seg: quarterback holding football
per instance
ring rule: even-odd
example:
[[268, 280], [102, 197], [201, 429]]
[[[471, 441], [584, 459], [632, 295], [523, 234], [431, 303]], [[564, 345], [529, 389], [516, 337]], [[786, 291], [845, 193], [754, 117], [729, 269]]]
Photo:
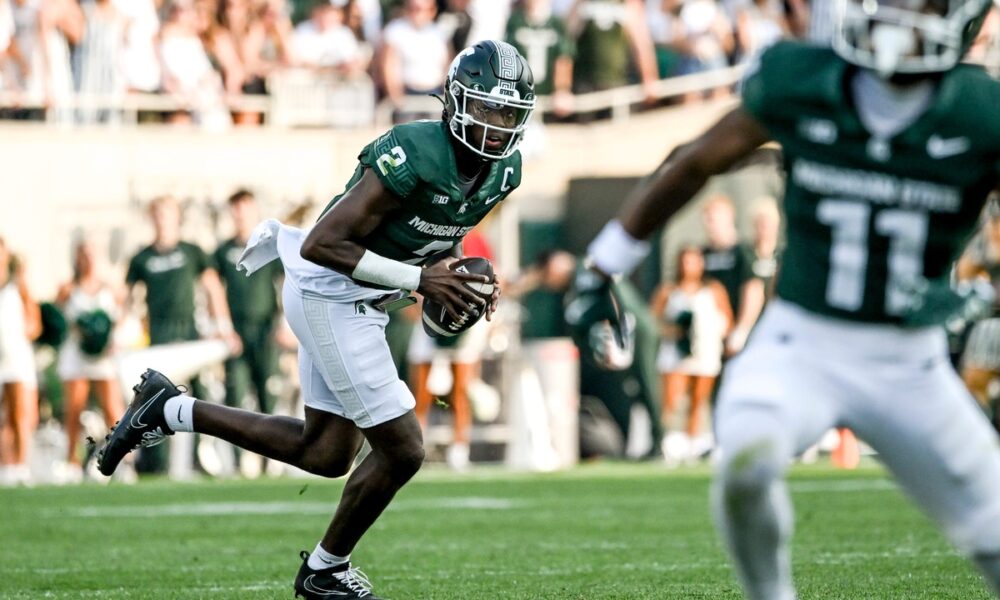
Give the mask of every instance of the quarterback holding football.
[[470, 323], [495, 311], [499, 290], [492, 272], [452, 266], [460, 255], [462, 238], [521, 183], [521, 158], [517, 149], [535, 104], [533, 77], [525, 60], [509, 43], [486, 40], [462, 51], [452, 62], [445, 84], [443, 119], [398, 125], [363, 148], [345, 192], [333, 199], [311, 231], [299, 231], [270, 220], [257, 227], [240, 262], [250, 272], [279, 256], [286, 274], [283, 292], [285, 314], [300, 343], [299, 370], [305, 409], [305, 420], [256, 413], [203, 402], [186, 395], [161, 374], [149, 369], [136, 387], [134, 400], [100, 452], [99, 468], [108, 475], [132, 449], [156, 444], [175, 432], [192, 431], [218, 437], [243, 448], [326, 477], [347, 475], [365, 439], [373, 450], [350, 475], [330, 525], [313, 552], [302, 552], [302, 563], [294, 584], [296, 594], [306, 598], [374, 599], [367, 576], [350, 564], [351, 551], [400, 489], [420, 469], [424, 456], [421, 429], [413, 411], [414, 397], [398, 376], [384, 335], [390, 309], [410, 301], [409, 292], [416, 291], [445, 311], [438, 323]]
[[784, 151], [787, 245], [777, 283], [777, 298], [770, 303], [744, 351], [731, 362], [719, 394], [716, 429], [721, 455], [713, 488], [713, 512], [747, 596], [755, 600], [794, 600], [790, 553], [792, 510], [784, 475], [790, 460], [832, 427], [848, 427], [870, 444], [908, 495], [937, 523], [951, 542], [972, 560], [995, 591], [1000, 591], [1000, 449], [996, 435], [949, 363], [943, 322], [963, 303], [948, 288], [950, 268], [974, 229], [987, 197], [1000, 181], [1000, 86], [981, 67], [960, 63], [991, 6], [990, 0], [840, 0], [838, 24], [831, 49], [785, 41], [768, 49], [744, 82], [742, 102], [696, 140], [680, 149], [631, 194], [631, 199], [588, 249], [596, 269], [608, 275], [630, 271], [649, 249], [645, 240], [699, 191], [710, 176], [723, 172], [769, 140], [779, 141]]

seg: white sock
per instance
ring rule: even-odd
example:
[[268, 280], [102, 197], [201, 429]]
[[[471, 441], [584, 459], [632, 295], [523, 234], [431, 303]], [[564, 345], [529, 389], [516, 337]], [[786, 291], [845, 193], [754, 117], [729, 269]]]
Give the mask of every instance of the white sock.
[[195, 398], [185, 394], [181, 394], [167, 400], [164, 406], [164, 414], [168, 427], [175, 432], [193, 432], [193, 409]]
[[719, 426], [719, 437], [724, 456], [712, 486], [711, 500], [715, 520], [748, 600], [796, 600], [792, 576], [789, 544], [793, 529], [793, 512], [784, 474], [791, 456], [791, 437], [785, 424], [771, 410], [748, 406], [728, 413]]
[[338, 556], [330, 553], [323, 549], [319, 542], [309, 558], [307, 563], [310, 569], [317, 570], [328, 569], [349, 562], [350, 558], [350, 553], [346, 556]]

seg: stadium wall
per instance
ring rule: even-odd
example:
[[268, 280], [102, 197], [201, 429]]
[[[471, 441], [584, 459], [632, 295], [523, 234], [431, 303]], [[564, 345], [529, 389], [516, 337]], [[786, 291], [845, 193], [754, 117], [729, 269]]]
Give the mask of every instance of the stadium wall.
[[[128, 256], [152, 237], [144, 209], [146, 201], [168, 192], [203, 210], [186, 211], [184, 235], [214, 249], [218, 236], [227, 234], [222, 203], [231, 190], [244, 185], [258, 192], [266, 216], [283, 216], [298, 208], [304, 199], [311, 199], [307, 221], [344, 185], [355, 165], [355, 154], [381, 131], [371, 130], [284, 130], [273, 128], [238, 129], [224, 134], [155, 126], [120, 129], [65, 129], [46, 125], [6, 124], [0, 128], [0, 164], [4, 165], [0, 186], [0, 233], [14, 250], [28, 257], [31, 286], [41, 299], [53, 296], [58, 282], [70, 277], [70, 243], [82, 232], [106, 244], [108, 259], [120, 270]], [[728, 101], [651, 111], [623, 121], [608, 121], [586, 125], [551, 125], [525, 149], [527, 155], [522, 186], [515, 198], [521, 219], [535, 221], [560, 220], [564, 214], [568, 182], [575, 177], [614, 177], [642, 175], [653, 169], [674, 146], [693, 137], [732, 104]], [[607, 201], [618, 204], [628, 190]]]

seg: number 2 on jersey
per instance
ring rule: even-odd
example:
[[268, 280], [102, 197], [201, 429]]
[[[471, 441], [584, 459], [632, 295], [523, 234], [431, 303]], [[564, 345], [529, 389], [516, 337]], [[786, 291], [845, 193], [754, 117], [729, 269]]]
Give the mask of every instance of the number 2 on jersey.
[[[832, 229], [829, 273], [826, 290], [826, 299], [831, 307], [849, 311], [859, 310], [863, 304], [869, 257], [869, 224], [871, 220], [871, 205], [843, 199], [824, 199], [817, 205], [817, 219]], [[874, 232], [889, 239], [885, 308], [886, 314], [897, 315], [902, 313], [910, 303], [909, 289], [923, 275], [923, 260], [928, 228], [928, 217], [926, 213], [899, 209], [884, 209], [875, 214], [873, 226]]]

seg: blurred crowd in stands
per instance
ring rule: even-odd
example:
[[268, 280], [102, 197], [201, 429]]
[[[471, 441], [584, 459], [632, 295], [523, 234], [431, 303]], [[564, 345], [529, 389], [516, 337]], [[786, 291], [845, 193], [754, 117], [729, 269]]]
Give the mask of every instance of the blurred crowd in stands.
[[456, 52], [481, 39], [505, 39], [518, 47], [531, 63], [540, 94], [552, 96], [555, 115], [573, 113], [573, 95], [636, 83], [643, 84], [649, 101], [657, 98], [653, 85], [658, 79], [701, 72], [744, 62], [768, 45], [784, 37], [809, 37], [821, 41], [831, 35], [831, 0], [459, 0], [0, 0], [0, 117], [82, 123], [115, 122], [122, 119], [121, 102], [132, 93], [157, 93], [170, 100], [174, 108], [141, 112], [142, 121], [195, 122], [209, 128], [260, 123], [267, 112], [244, 96], [281, 93], [293, 72], [295, 81], [367, 82], [363, 96], [336, 97], [341, 104], [387, 102], [402, 109], [406, 97], [440, 93], [448, 64]]
[[[56, 296], [39, 301], [28, 288], [25, 263], [0, 238], [0, 484], [82, 481], [97, 441], [122, 414], [127, 361], [181, 369], [196, 396], [260, 411], [300, 414], [296, 374], [296, 341], [282, 318], [279, 296], [283, 273], [278, 262], [249, 278], [236, 270], [237, 259], [261, 212], [252, 191], [236, 190], [225, 203], [229, 218], [216, 248], [207, 251], [183, 235], [184, 204], [167, 195], [147, 205], [154, 236], [115, 269], [108, 263], [107, 252], [85, 236], [74, 243], [70, 278], [59, 286]], [[704, 460], [712, 449], [710, 410], [714, 389], [727, 360], [740, 352], [773, 289], [781, 258], [781, 216], [776, 200], [763, 196], [750, 204], [749, 225], [740, 233], [732, 200], [718, 193], [701, 203], [701, 230], [686, 231], [685, 242], [671, 255], [665, 278], [652, 294], [643, 295], [626, 282], [621, 302], [638, 320], [635, 360], [617, 373], [592, 364], [587, 332], [574, 331], [572, 303], [583, 272], [578, 256], [551, 247], [504, 285], [499, 319], [484, 321], [457, 340], [433, 340], [420, 330], [419, 305], [394, 314], [387, 333], [399, 373], [412, 384], [422, 425], [437, 429], [428, 439], [430, 454], [457, 469], [467, 468], [476, 427], [479, 442], [492, 441], [481, 432], [509, 416], [508, 398], [501, 396], [501, 358], [510, 345], [511, 326], [519, 325], [517, 305], [534, 290], [556, 293], [565, 309], [559, 335], [579, 346], [579, 457], [652, 458], [674, 465]], [[981, 321], [950, 323], [954, 360], [974, 394], [991, 416], [1000, 396], [1000, 326], [996, 317]], [[199, 469], [211, 475], [260, 473], [262, 465], [250, 456], [233, 455], [231, 447], [219, 450], [206, 437], [196, 447], [168, 454], [162, 446], [146, 449], [121, 472], [127, 481], [139, 471], [188, 478]], [[983, 226], [956, 268], [955, 280], [1000, 284], [1000, 212], [994, 200], [983, 216]], [[477, 229], [467, 237], [466, 255], [495, 259], [483, 233]], [[637, 407], [648, 417], [640, 455], [631, 450]], [[485, 452], [481, 444], [478, 459], [501, 460], [503, 449]], [[845, 446], [835, 439], [827, 450]]]
[[[200, 209], [171, 196], [156, 197], [146, 205], [153, 235], [119, 265], [109, 264], [107, 248], [85, 234], [74, 242], [69, 279], [59, 285], [56, 296], [38, 300], [28, 287], [28, 261], [12, 252], [0, 237], [0, 485], [35, 483], [73, 483], [97, 477], [92, 459], [96, 444], [124, 412], [124, 392], [141, 370], [125, 375], [134, 361], [140, 370], [152, 363], [176, 377], [201, 397], [266, 413], [301, 415], [302, 408], [297, 391], [297, 342], [283, 318], [279, 297], [284, 274], [280, 262], [273, 262], [250, 277], [237, 270], [237, 261], [252, 231], [261, 218], [260, 205], [252, 192], [241, 188], [225, 199], [225, 232], [215, 248], [206, 250], [189, 239], [194, 229], [184, 225], [184, 213]], [[497, 390], [483, 383], [479, 370], [489, 332], [478, 326], [464, 338], [439, 345], [414, 325], [419, 319], [419, 305], [394, 315], [393, 346], [401, 375], [409, 375], [417, 400], [417, 412], [424, 426], [442, 421], [439, 415], [429, 419], [434, 398], [449, 397], [449, 412], [455, 412], [446, 441], [448, 463], [459, 469], [469, 464], [472, 415], [466, 389], [477, 387], [494, 405], [481, 420], [496, 421], [500, 413]], [[263, 465], [207, 438], [195, 447], [175, 452], [173, 447], [185, 444], [183, 436], [163, 445], [145, 449], [116, 476], [131, 481], [137, 473], [165, 473], [187, 479], [198, 469], [210, 475], [259, 473]], [[478, 230], [466, 236], [466, 255], [493, 258], [492, 249]], [[442, 360], [453, 380], [442, 382], [432, 365]], [[273, 474], [282, 468], [275, 464], [268, 468]]]
[[[367, 80], [404, 121], [420, 115], [410, 111], [406, 99], [439, 92], [453, 53], [478, 39], [503, 38], [518, 46], [532, 65], [540, 93], [551, 97], [555, 116], [572, 114], [575, 95], [638, 82], [652, 100], [657, 79], [724, 67], [744, 61], [781, 37], [804, 36], [820, 42], [830, 37], [832, 21], [829, 2], [798, 0], [329, 0], [0, 0], [0, 117], [75, 123], [116, 122], [123, 114], [105, 100], [136, 92], [167, 94], [184, 110], [147, 111], [144, 118], [216, 127], [260, 123], [262, 113], [243, 99], [272, 92], [289, 72], [343, 82]], [[181, 239], [182, 205], [168, 196], [149, 204], [155, 237], [113, 276], [91, 240], [79, 239], [72, 258], [72, 277], [48, 303], [39, 303], [28, 288], [24, 264], [0, 241], [0, 483], [29, 482], [30, 447], [38, 422], [63, 423], [53, 430], [61, 456], [54, 480], [79, 481], [92, 446], [84, 443], [85, 436], [100, 437], [124, 409], [113, 355], [133, 345], [168, 346], [210, 338], [230, 357], [215, 379], [189, 381], [197, 395], [266, 411], [295, 396], [294, 338], [283, 324], [277, 299], [280, 268], [246, 279], [234, 269], [237, 256], [260, 215], [252, 192], [240, 189], [227, 200], [233, 233], [210, 252]], [[581, 456], [624, 455], [633, 403], [641, 403], [649, 417], [649, 455], [683, 463], [701, 457], [712, 447], [707, 408], [724, 362], [741, 349], [769, 294], [780, 262], [780, 215], [772, 198], [754, 203], [752, 236], [741, 240], [730, 200], [719, 195], [703, 204], [703, 244], [682, 247], [667, 280], [650, 299], [636, 294], [635, 312], [653, 343], [637, 356], [633, 367], [612, 378], [581, 363], [580, 394], [597, 399], [619, 442], [587, 448], [585, 413], [581, 412]], [[472, 424], [497, 420], [497, 389], [483, 383], [482, 358], [489, 353], [489, 333], [471, 335], [457, 348], [437, 347], [412, 326], [419, 313], [398, 318], [399, 341], [390, 340], [401, 373], [408, 368], [423, 424], [433, 423], [432, 398], [446, 396], [453, 415], [447, 461], [458, 469], [469, 463]], [[985, 409], [1000, 397], [1000, 351], [995, 350], [1000, 320], [953, 324], [955, 362]], [[571, 296], [579, 258], [553, 248], [504, 288], [509, 302], [537, 288]], [[1000, 212], [993, 208], [955, 276], [1000, 283]], [[995, 10], [972, 57], [984, 61], [999, 38]], [[139, 471], [164, 472], [167, 456], [155, 449], [139, 454]], [[45, 365], [35, 364], [36, 349], [43, 344], [54, 349]], [[198, 458], [205, 471], [221, 471], [207, 454]], [[282, 354], [292, 359], [277, 378]], [[443, 356], [447, 375], [434, 366]], [[90, 399], [100, 412], [84, 410]]]

